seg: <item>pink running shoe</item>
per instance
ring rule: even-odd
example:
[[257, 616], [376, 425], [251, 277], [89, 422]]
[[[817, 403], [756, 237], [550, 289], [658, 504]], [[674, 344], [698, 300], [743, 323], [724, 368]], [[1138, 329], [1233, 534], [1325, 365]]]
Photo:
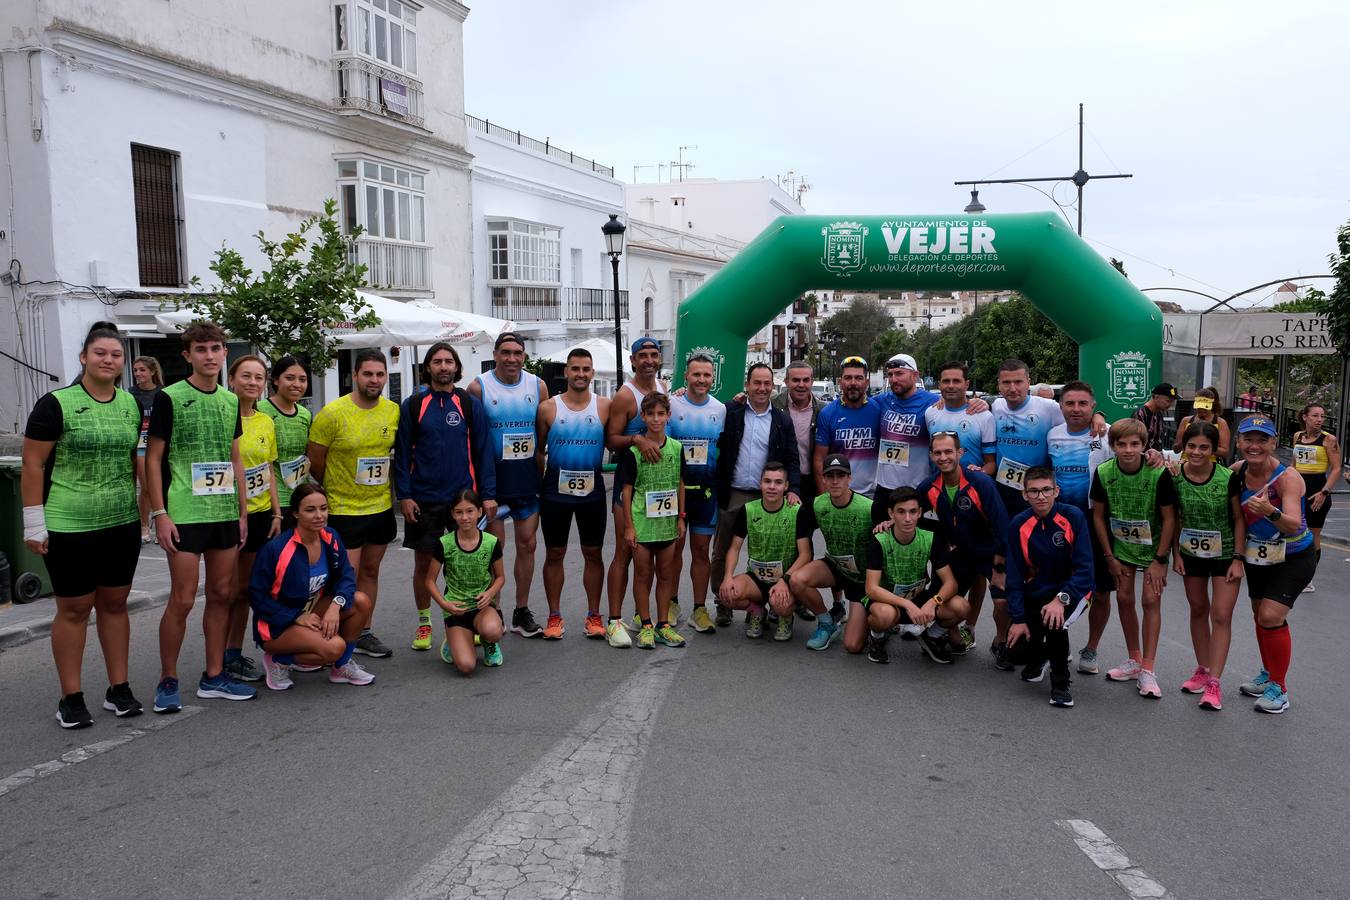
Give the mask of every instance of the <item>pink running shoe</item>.
[[1222, 709], [1221, 688], [1219, 679], [1215, 678], [1209, 678], [1206, 683], [1204, 689], [1203, 696], [1199, 704], [1199, 707], [1206, 710], [1217, 711]]
[[1209, 671], [1207, 667], [1203, 666], [1197, 666], [1192, 676], [1181, 684], [1181, 691], [1190, 694], [1201, 694], [1205, 689], [1209, 681]]
[[1153, 699], [1161, 699], [1162, 693], [1154, 672], [1141, 669], [1138, 674], [1138, 693], [1143, 697]]
[[1108, 680], [1121, 682], [1137, 680], [1142, 669], [1141, 663], [1132, 659], [1127, 659], [1125, 662], [1109, 670], [1106, 676]]

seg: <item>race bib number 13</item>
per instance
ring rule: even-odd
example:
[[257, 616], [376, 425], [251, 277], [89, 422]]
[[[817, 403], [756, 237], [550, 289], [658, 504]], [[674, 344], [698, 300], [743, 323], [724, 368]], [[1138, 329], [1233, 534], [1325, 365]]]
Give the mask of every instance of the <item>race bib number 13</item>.
[[354, 480], [357, 485], [374, 486], [385, 485], [389, 482], [390, 468], [390, 461], [388, 457], [362, 457], [357, 460], [356, 472]]

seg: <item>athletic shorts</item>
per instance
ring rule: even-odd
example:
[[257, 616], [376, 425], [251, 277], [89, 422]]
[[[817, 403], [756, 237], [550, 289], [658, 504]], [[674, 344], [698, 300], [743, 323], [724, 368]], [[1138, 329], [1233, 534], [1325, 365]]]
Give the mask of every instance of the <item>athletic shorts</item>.
[[540, 524], [545, 548], [566, 547], [569, 543], [573, 518], [576, 522], [579, 542], [582, 547], [602, 547], [606, 535], [609, 510], [605, 508], [602, 497], [580, 503], [566, 502], [544, 497], [539, 502]]
[[957, 595], [966, 597], [977, 577], [982, 577], [988, 581], [992, 578], [993, 570], [993, 557], [975, 558], [958, 552], [951, 557], [950, 567], [957, 583]]
[[832, 559], [826, 558], [820, 558], [830, 572], [834, 583], [834, 587], [843, 591], [847, 600], [858, 602], [865, 602], [865, 586], [863, 582], [853, 580], [839, 569]]
[[175, 524], [179, 537], [176, 547], [178, 551], [201, 555], [208, 551], [237, 549], [240, 542], [240, 532], [238, 519], [234, 519], [224, 522], [189, 524]]
[[1091, 543], [1094, 571], [1094, 586], [1096, 592], [1105, 594], [1116, 591], [1115, 580], [1111, 573], [1099, 542], [1095, 528], [1091, 526], [1091, 520], [1089, 519], [1089, 531]]
[[496, 521], [503, 521], [508, 517], [516, 521], [522, 521], [530, 518], [538, 514], [540, 509], [540, 499], [536, 496], [513, 498], [498, 498], [498, 511], [496, 515]]
[[718, 508], [715, 488], [710, 486], [686, 486], [684, 497], [684, 507], [686, 515], [687, 529], [690, 533], [709, 536], [714, 534], [718, 518]]
[[1305, 497], [1304, 506], [1304, 512], [1307, 527], [1311, 529], [1319, 529], [1323, 527], [1332, 504], [1332, 498], [1329, 493], [1319, 509], [1313, 510], [1310, 505], [1311, 497]]
[[447, 629], [456, 627], [463, 628], [476, 633], [475, 619], [480, 611], [476, 609], [467, 612], [457, 613], [444, 613], [443, 618], [444, 625]]
[[1297, 598], [1314, 577], [1317, 564], [1316, 550], [1310, 546], [1303, 550], [1287, 555], [1284, 563], [1272, 566], [1258, 566], [1248, 563], [1245, 567], [1249, 599], [1270, 599], [1291, 609]]
[[416, 522], [405, 517], [403, 547], [430, 554], [439, 543], [440, 536], [455, 529], [450, 504], [419, 503], [419, 511]]
[[56, 597], [68, 598], [85, 596], [100, 588], [119, 588], [131, 585], [140, 555], [141, 547], [139, 522], [130, 523], [86, 532], [49, 532], [45, 562]]
[[643, 542], [641, 541], [638, 542], [640, 546], [646, 549], [654, 555], [658, 554], [675, 543], [673, 539], [669, 540], [664, 540]]
[[346, 549], [350, 550], [361, 548], [366, 544], [379, 545], [388, 545], [397, 538], [397, 521], [392, 507], [382, 512], [365, 515], [329, 515], [328, 524], [341, 538]]
[[1207, 558], [1195, 557], [1182, 553], [1180, 556], [1185, 577], [1213, 578], [1226, 576], [1232, 560], [1228, 557], [1214, 558]]
[[257, 553], [270, 539], [269, 534], [273, 520], [271, 509], [248, 513], [246, 541], [240, 552]]
[[[915, 597], [911, 598], [911, 602], [920, 607], [938, 594], [938, 589], [934, 587], [930, 584], [918, 593]], [[896, 608], [899, 615], [898, 624], [905, 625], [913, 624], [910, 618], [908, 611], [902, 608]], [[870, 598], [865, 598], [862, 602], [865, 607], [869, 608], [872, 602]]]

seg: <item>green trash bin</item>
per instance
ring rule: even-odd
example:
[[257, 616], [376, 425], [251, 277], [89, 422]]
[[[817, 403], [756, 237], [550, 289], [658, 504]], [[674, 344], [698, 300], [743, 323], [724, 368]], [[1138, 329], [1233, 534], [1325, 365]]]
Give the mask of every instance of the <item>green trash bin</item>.
[[20, 491], [21, 457], [3, 455], [0, 459], [0, 551], [6, 555], [14, 588], [12, 596], [15, 602], [26, 603], [52, 593], [51, 581], [42, 557], [30, 551], [24, 543], [22, 515], [23, 505]]

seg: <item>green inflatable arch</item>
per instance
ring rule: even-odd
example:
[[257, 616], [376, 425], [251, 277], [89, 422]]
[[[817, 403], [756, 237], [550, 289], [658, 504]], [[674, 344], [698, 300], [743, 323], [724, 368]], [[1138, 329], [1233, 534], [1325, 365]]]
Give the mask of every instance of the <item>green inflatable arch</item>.
[[1154, 382], [1161, 379], [1162, 317], [1156, 306], [1055, 216], [1049, 213], [981, 216], [891, 216], [883, 217], [781, 216], [704, 285], [680, 305], [676, 339], [676, 383], [682, 383], [684, 359], [693, 352], [706, 352], [718, 363], [714, 392], [724, 400], [740, 389], [748, 339], [801, 294], [810, 290], [1018, 290], [1080, 346], [1079, 377], [1095, 386], [1098, 406], [1112, 419], [1127, 415], [1147, 400]]

